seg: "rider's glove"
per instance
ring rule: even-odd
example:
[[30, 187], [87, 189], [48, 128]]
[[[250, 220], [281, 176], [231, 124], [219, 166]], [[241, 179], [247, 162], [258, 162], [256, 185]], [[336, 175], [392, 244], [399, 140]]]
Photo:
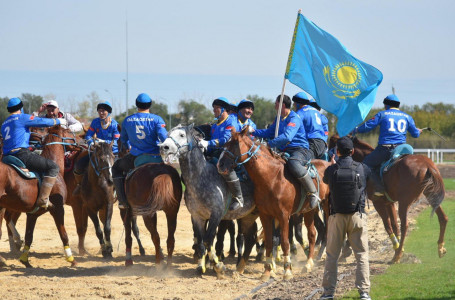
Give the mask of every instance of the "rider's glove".
[[198, 147], [203, 148], [201, 149], [206, 150], [208, 146], [208, 141], [204, 140], [200, 140], [198, 143]]
[[67, 124], [67, 120], [63, 118], [58, 118], [57, 120], [59, 121], [59, 125], [61, 125], [66, 126]]

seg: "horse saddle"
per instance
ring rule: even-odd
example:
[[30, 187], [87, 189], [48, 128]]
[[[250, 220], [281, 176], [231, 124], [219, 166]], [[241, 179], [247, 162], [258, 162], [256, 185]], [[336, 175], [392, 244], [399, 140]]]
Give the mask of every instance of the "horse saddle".
[[7, 155], [2, 157], [2, 162], [12, 167], [25, 179], [38, 179], [39, 177], [37, 173], [29, 171], [26, 167], [24, 163], [18, 158], [12, 155]]
[[135, 168], [136, 168], [145, 164], [150, 163], [162, 163], [163, 161], [160, 155], [156, 155], [144, 153], [140, 155], [135, 158], [134, 163]]
[[406, 155], [413, 154], [413, 147], [408, 144], [401, 144], [394, 149], [391, 154], [391, 158], [382, 164], [380, 170], [380, 175], [382, 181], [383, 174], [389, 170], [397, 161]]

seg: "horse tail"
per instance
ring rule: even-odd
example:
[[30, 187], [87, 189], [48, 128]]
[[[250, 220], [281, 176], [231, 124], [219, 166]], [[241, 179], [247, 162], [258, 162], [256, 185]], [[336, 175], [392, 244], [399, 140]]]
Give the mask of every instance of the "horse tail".
[[161, 174], [154, 178], [153, 182], [149, 196], [147, 200], [147, 204], [149, 204], [151, 210], [155, 212], [164, 208], [171, 206], [178, 205], [178, 202], [174, 194], [174, 184], [172, 178], [170, 174]]
[[423, 185], [423, 193], [427, 199], [427, 200], [432, 207], [433, 209], [432, 215], [436, 209], [440, 206], [444, 198], [445, 194], [445, 190], [442, 177], [438, 169], [434, 166], [429, 166], [426, 173], [425, 178]]

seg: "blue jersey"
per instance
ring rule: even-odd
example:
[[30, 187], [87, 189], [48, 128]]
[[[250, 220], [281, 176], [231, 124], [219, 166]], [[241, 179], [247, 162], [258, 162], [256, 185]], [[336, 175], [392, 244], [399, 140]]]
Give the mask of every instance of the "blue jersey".
[[160, 152], [157, 144], [164, 141], [167, 137], [167, 131], [165, 128], [165, 122], [160, 116], [149, 113], [142, 113], [138, 112], [125, 118], [122, 124], [122, 129], [120, 138], [123, 145], [127, 145], [128, 140], [131, 146], [130, 153], [135, 156], [145, 153], [159, 155]]
[[257, 128], [256, 124], [250, 119], [246, 119], [245, 121], [242, 121], [242, 117], [239, 115], [237, 115], [237, 121], [241, 129], [248, 125], [253, 128], [255, 131]]
[[26, 114], [12, 114], [4, 122], [1, 127], [1, 133], [3, 137], [3, 153], [6, 155], [10, 154], [10, 150], [21, 148], [29, 148], [30, 132], [29, 127], [47, 127], [60, 124], [60, 121], [56, 119], [40, 118], [32, 115]]
[[210, 151], [221, 147], [229, 140], [231, 136], [231, 131], [233, 127], [238, 131], [240, 130], [240, 126], [238, 125], [236, 115], [232, 114], [225, 119], [219, 122], [212, 125], [211, 130], [211, 139], [208, 143], [208, 149], [210, 153]]
[[102, 126], [100, 118], [95, 118], [91, 123], [90, 127], [87, 132], [85, 137], [90, 145], [93, 141], [93, 135], [96, 133], [97, 138], [104, 140], [109, 143], [114, 139], [113, 148], [113, 153], [116, 154], [118, 153], [118, 146], [117, 141], [120, 137], [120, 134], [118, 130], [118, 123], [113, 118], [107, 126]]
[[275, 139], [274, 137], [276, 125], [276, 119], [274, 122], [269, 128], [257, 130], [253, 132], [253, 136], [271, 139], [269, 142], [270, 147], [275, 147], [282, 151], [286, 151], [286, 148], [301, 147], [309, 150], [309, 145], [306, 137], [306, 133], [301, 120], [299, 116], [294, 111], [290, 111], [290, 112], [285, 118], [281, 117], [279, 127], [278, 135]]
[[324, 128], [325, 125], [328, 129], [328, 119], [316, 109], [309, 105], [305, 105], [300, 109], [296, 112], [302, 120], [303, 125], [308, 139], [321, 139], [327, 142], [328, 133]]
[[390, 108], [390, 109], [377, 113], [374, 117], [363, 124], [356, 129], [356, 132], [363, 133], [370, 131], [379, 125], [380, 127], [380, 132], [378, 144], [380, 145], [387, 144], [402, 144], [406, 142], [406, 135], [408, 130], [413, 138], [419, 137], [420, 133], [416, 126], [412, 117], [396, 108]]

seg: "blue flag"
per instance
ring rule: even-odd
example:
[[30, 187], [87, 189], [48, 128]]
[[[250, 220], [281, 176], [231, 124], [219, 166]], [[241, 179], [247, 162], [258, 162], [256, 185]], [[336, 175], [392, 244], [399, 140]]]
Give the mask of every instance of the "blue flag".
[[299, 11], [289, 55], [285, 78], [312, 95], [320, 107], [327, 111], [336, 115], [338, 119], [337, 130], [340, 137], [348, 134], [365, 119], [374, 103], [377, 89], [383, 78], [382, 74], [378, 69], [355, 58], [349, 52], [337, 39], [317, 26], [306, 18]]

